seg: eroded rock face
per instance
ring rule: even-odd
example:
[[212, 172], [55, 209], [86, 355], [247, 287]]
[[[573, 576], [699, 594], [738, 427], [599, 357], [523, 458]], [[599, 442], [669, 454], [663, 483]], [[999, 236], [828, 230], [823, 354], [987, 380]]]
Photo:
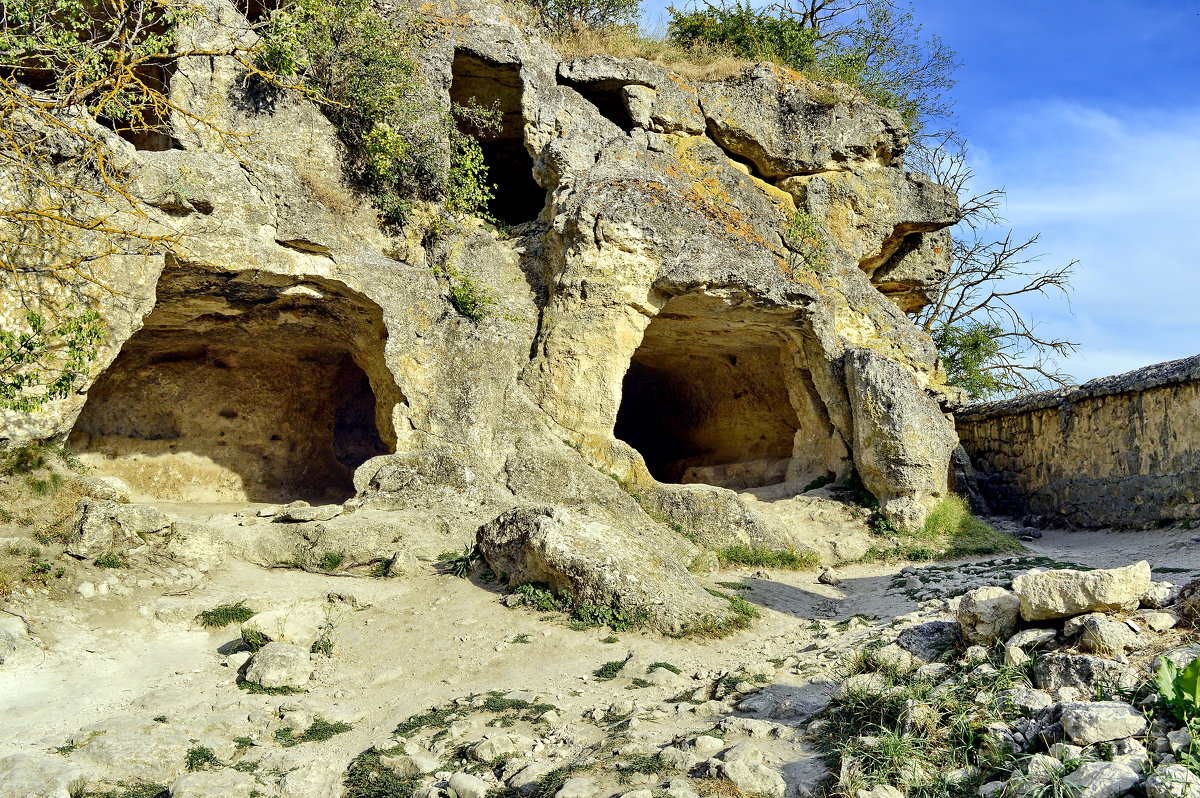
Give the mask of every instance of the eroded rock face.
[[[657, 604], [623, 584], [573, 579], [590, 596], [639, 595], [667, 627], [714, 607], [683, 568], [695, 552], [679, 529], [713, 546], [737, 542], [804, 548], [824, 523], [834, 529], [816, 549], [830, 563], [865, 550], [848, 530], [862, 514], [829, 512], [818, 502], [786, 504], [816, 481], [845, 480], [855, 468], [897, 524], [917, 528], [944, 493], [954, 431], [940, 408], [950, 397], [931, 342], [904, 317], [949, 261], [938, 232], [958, 217], [947, 191], [902, 168], [907, 136], [896, 114], [775, 67], [758, 66], [737, 82], [689, 82], [645, 61], [599, 56], [569, 61], [510, 22], [498, 7], [481, 4], [432, 14], [436, 31], [420, 64], [431, 98], [498, 105], [503, 124], [479, 142], [501, 192], [496, 207], [511, 236], [470, 221], [427, 235], [435, 207], [420, 206], [403, 229], [387, 234], [338, 172], [338, 137], [314, 106], [286, 95], [267, 113], [239, 101], [238, 67], [221, 59], [180, 65], [172, 97], [255, 141], [252, 152], [232, 155], [212, 132], [178, 118], [169, 133], [182, 149], [149, 152], [118, 140], [113, 146], [130, 167], [147, 234], [176, 233], [187, 247], [100, 263], [96, 277], [123, 293], [95, 295], [110, 331], [88, 391], [7, 424], [2, 437], [67, 435], [99, 473], [123, 478], [136, 501], [343, 501], [394, 514], [396, 528], [441, 531], [462, 540], [515, 506], [552, 505], [545, 518], [574, 519], [574, 507], [603, 507], [603, 519], [564, 522], [604, 549], [615, 539], [674, 557], [679, 589]], [[449, 274], [492, 288], [499, 308], [482, 321], [462, 317], [449, 300]], [[214, 0], [226, 25], [202, 25], [183, 34], [215, 49], [242, 24], [234, 5]], [[801, 209], [823, 230], [819, 260], [786, 232]], [[322, 529], [299, 530], [310, 543]]]

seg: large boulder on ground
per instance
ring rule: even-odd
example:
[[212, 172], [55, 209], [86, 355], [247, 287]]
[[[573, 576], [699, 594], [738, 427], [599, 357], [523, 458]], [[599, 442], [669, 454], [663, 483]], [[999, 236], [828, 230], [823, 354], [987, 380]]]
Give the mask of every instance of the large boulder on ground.
[[510, 584], [545, 583], [558, 595], [600, 606], [619, 605], [629, 610], [646, 612], [653, 624], [667, 631], [679, 631], [706, 618], [723, 619], [729, 615], [728, 603], [705, 592], [682, 563], [666, 554], [634, 531], [619, 531], [604, 523], [563, 508], [528, 507], [512, 509], [478, 530], [477, 541], [484, 558], [496, 573], [504, 575]]
[[1020, 600], [1015, 594], [1003, 588], [992, 586], [985, 586], [969, 591], [962, 596], [958, 607], [957, 618], [962, 630], [962, 635], [968, 644], [989, 646], [1000, 640], [1006, 640], [1016, 631], [1020, 610]]
[[854, 461], [863, 483], [879, 501], [882, 510], [898, 526], [911, 530], [921, 529], [936, 499], [947, 495], [947, 465], [958, 442], [953, 425], [942, 412], [938, 402], [924, 391], [912, 373], [895, 362], [869, 349], [854, 348], [845, 355], [846, 380], [853, 412]]
[[1112, 762], [1087, 762], [1065, 778], [1064, 782], [1073, 798], [1116, 798], [1134, 787], [1140, 780], [1139, 774], [1132, 768], [1124, 764]]
[[1082, 632], [1080, 636], [1080, 644], [1085, 650], [1103, 657], [1118, 657], [1129, 651], [1139, 649], [1145, 644], [1146, 636], [1135, 631], [1123, 622], [1100, 614], [1088, 615], [1082, 625]]
[[243, 638], [248, 639], [256, 635], [270, 642], [287, 642], [307, 649], [331, 626], [330, 605], [326, 602], [311, 600], [303, 600], [289, 607], [258, 613], [243, 623], [241, 627]]
[[273, 642], [262, 647], [254, 656], [248, 665], [245, 674], [246, 680], [268, 688], [301, 688], [307, 685], [311, 678], [313, 670], [309, 650], [289, 643]]
[[1069, 617], [1083, 613], [1113, 611], [1128, 607], [1135, 609], [1141, 597], [1150, 587], [1150, 568], [1146, 560], [1122, 568], [1082, 571], [1063, 569], [1027, 573], [1013, 580], [1013, 589], [1021, 600], [1021, 616], [1027, 621]]
[[153, 507], [85, 497], [79, 501], [72, 525], [71, 534], [66, 549], [71, 555], [89, 559], [114, 550], [126, 550], [150, 541], [150, 535], [161, 535], [171, 528], [172, 522], [167, 516]]

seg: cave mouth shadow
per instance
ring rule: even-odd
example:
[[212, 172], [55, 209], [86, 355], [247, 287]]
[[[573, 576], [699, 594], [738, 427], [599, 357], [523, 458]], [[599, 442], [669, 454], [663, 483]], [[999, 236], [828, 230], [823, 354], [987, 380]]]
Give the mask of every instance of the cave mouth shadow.
[[522, 104], [524, 84], [520, 74], [520, 65], [495, 62], [459, 49], [455, 54], [451, 68], [452, 80], [449, 92], [453, 107], [492, 110], [498, 114], [497, 125], [482, 130], [472, 124], [467, 115], [460, 113], [456, 121], [460, 131], [475, 138], [480, 146], [484, 164], [487, 168], [487, 182], [493, 186], [493, 196], [487, 207], [488, 214], [503, 225], [514, 226], [537, 219], [547, 201], [546, 191], [533, 179], [534, 162], [526, 148]]
[[649, 324], [625, 374], [613, 435], [640, 452], [652, 477], [663, 483], [703, 483], [739, 491], [836, 475], [839, 466], [829, 442], [834, 436], [832, 425], [807, 368], [797, 338], [799, 330], [794, 319], [744, 308], [727, 308], [710, 297], [684, 295], [670, 300]]
[[341, 502], [354, 496], [353, 471], [370, 458], [396, 450], [390, 419], [392, 406], [403, 400], [383, 361], [382, 317], [368, 300], [322, 291], [295, 292], [285, 285], [262, 285], [253, 298], [241, 294], [233, 281], [209, 286], [211, 293], [177, 291], [184, 279], [163, 273], [156, 307], [93, 386], [67, 442], [80, 459], [101, 475], [118, 477], [128, 484], [136, 500], [215, 503], [238, 502]]

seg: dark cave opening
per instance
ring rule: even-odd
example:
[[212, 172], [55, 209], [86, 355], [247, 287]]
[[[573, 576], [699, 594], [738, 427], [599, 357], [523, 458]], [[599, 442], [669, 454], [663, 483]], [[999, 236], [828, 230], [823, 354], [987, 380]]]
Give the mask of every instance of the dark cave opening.
[[660, 313], [650, 324], [626, 374], [614, 433], [641, 453], [651, 474], [661, 482], [710, 484], [737, 489], [759, 487], [786, 481], [801, 423], [794, 408], [786, 378], [786, 354], [778, 341], [755, 331], [720, 329], [700, 320]]
[[522, 102], [524, 87], [518, 64], [503, 64], [487, 60], [463, 51], [457, 51], [453, 62], [450, 98], [454, 107], [493, 109], [499, 113], [499, 125], [482, 131], [459, 113], [458, 120], [460, 130], [475, 137], [480, 143], [488, 173], [488, 181], [496, 187], [487, 211], [502, 224], [515, 225], [536, 219], [545, 205], [546, 193], [533, 178], [534, 162], [525, 147]]
[[573, 89], [596, 107], [603, 116], [626, 132], [632, 131], [634, 127], [633, 119], [628, 109], [623, 90], [627, 84], [617, 81], [600, 81], [588, 82], [560, 79], [560, 83]]
[[389, 411], [401, 397], [382, 362], [382, 322], [365, 300], [328, 293], [319, 298], [286, 292], [287, 284], [270, 285], [223, 275], [210, 281], [215, 291], [193, 291], [197, 278], [160, 280], [156, 307], [93, 386], [68, 441], [73, 450], [100, 474], [124, 479], [138, 499], [198, 502], [341, 502], [354, 495], [353, 471], [368, 459], [395, 450]]

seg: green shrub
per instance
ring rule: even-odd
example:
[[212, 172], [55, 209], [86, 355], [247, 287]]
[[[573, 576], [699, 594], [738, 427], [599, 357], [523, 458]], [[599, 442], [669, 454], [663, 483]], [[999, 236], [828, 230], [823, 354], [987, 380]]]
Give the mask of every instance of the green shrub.
[[449, 283], [448, 290], [451, 303], [462, 316], [477, 322], [490, 315], [493, 306], [498, 305], [498, 300], [494, 292], [471, 276], [455, 271], [451, 271], [447, 274]]
[[344, 554], [340, 552], [334, 552], [330, 551], [323, 554], [318, 563], [318, 568], [324, 571], [336, 571], [342, 566], [345, 560]]
[[467, 544], [461, 552], [449, 551], [438, 554], [438, 559], [447, 572], [462, 578], [467, 578], [481, 556], [480, 548]]
[[254, 616], [255, 612], [246, 606], [244, 600], [231, 604], [224, 604], [202, 612], [196, 616], [196, 620], [200, 622], [203, 627], [216, 628], [227, 626], [236, 623], [242, 623]]
[[[405, 221], [415, 200], [444, 201], [451, 213], [483, 214], [492, 195], [478, 142], [458, 126], [480, 129], [498, 123], [495, 112], [476, 108], [440, 108], [425, 97], [412, 52], [424, 32], [420, 19], [394, 9], [382, 14], [371, 0], [291, 0], [272, 13], [262, 30], [262, 44], [258, 52], [258, 65], [269, 82], [280, 85], [277, 75], [298, 80], [318, 102], [348, 148], [347, 170], [353, 182], [369, 194], [384, 220], [396, 225]], [[448, 155], [449, 168], [442, 167]]]
[[629, 658], [621, 660], [608, 661], [595, 671], [595, 675], [598, 679], [605, 680], [611, 680], [617, 677], [624, 666], [629, 660]]
[[891, 527], [890, 535], [897, 544], [891, 547], [873, 547], [863, 559], [867, 561], [892, 561], [899, 560], [922, 561], [959, 558], [990, 554], [1022, 552], [1026, 549], [1012, 536], [999, 531], [972, 515], [966, 501], [960, 497], [952, 495], [942, 500], [930, 513], [922, 530], [915, 532], [905, 532]]
[[826, 236], [817, 220], [805, 208], [798, 208], [784, 231], [784, 244], [801, 258], [804, 267], [814, 272], [825, 272], [830, 268], [826, 245]]
[[927, 119], [950, 116], [950, 109], [942, 94], [954, 85], [953, 72], [958, 66], [955, 53], [936, 36], [923, 40], [911, 9], [901, 10], [893, 0], [873, 0], [857, 5], [846, 4], [820, 25], [786, 2], [760, 10], [740, 0], [720, 0], [682, 11], [669, 6], [668, 40], [680, 48], [701, 45], [727, 48], [738, 56], [753, 61], [770, 60], [819, 80], [834, 80], [851, 85], [876, 105], [897, 110], [914, 130]]
[[93, 560], [95, 566], [108, 569], [117, 569], [126, 567], [124, 561], [115, 552], [106, 552]]
[[722, 565], [740, 565], [754, 567], [766, 567], [793, 570], [802, 570], [818, 567], [821, 562], [820, 557], [812, 551], [777, 550], [755, 547], [743, 544], [736, 544], [719, 549], [717, 553]]
[[800, 21], [769, 9], [756, 9], [751, 4], [735, 1], [731, 3], [707, 4], [687, 11], [681, 11], [669, 6], [668, 40], [677, 46], [688, 47], [700, 44], [728, 47], [736, 56], [754, 61], [768, 60], [802, 71], [817, 62], [817, 32], [803, 25]]
[[187, 771], [193, 771], [213, 769], [223, 767], [224, 763], [220, 760], [210, 748], [202, 746], [194, 746], [187, 751], [185, 762]]

